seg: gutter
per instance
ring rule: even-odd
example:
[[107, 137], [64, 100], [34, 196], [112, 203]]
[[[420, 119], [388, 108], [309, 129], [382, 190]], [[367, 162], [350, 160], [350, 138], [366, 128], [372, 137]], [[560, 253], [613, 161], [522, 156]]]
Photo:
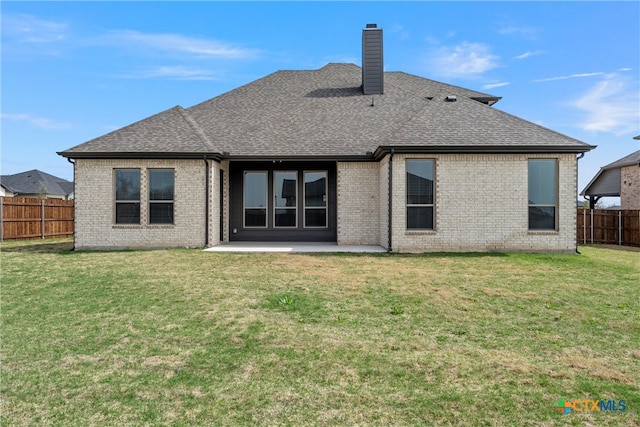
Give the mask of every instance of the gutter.
[[518, 154], [523, 153], [528, 154], [543, 153], [547, 154], [552, 153], [584, 153], [595, 148], [597, 146], [586, 145], [581, 147], [571, 146], [555, 146], [551, 145], [529, 146], [514, 146], [504, 145], [484, 146], [463, 145], [459, 146], [417, 146], [413, 147], [407, 146], [403, 147], [399, 146], [379, 146], [373, 154], [373, 159], [377, 161], [381, 160], [386, 154], [390, 154], [393, 149], [397, 153], [412, 154]]
[[[578, 187], [578, 170], [579, 160], [584, 157], [585, 153], [584, 152], [579, 154], [576, 158], [576, 175], [575, 173], [576, 179], [576, 191]], [[578, 249], [578, 243], [577, 232], [575, 233], [576, 237], [576, 244], [575, 251], [577, 254], [581, 254]], [[574, 223], [577, 224], [577, 218], [575, 218]]]
[[210, 204], [210, 200], [209, 181], [210, 177], [209, 166], [210, 166], [209, 161], [206, 154], [203, 159], [205, 163], [205, 239], [204, 246], [207, 247], [209, 243], [209, 226]]
[[76, 188], [75, 190], [76, 182], [76, 166], [75, 162], [71, 158], [67, 158], [67, 161], [73, 165], [73, 183], [74, 205], [73, 213], [74, 219], [74, 229], [73, 244], [72, 251], [75, 251], [76, 233], [76, 228], [75, 219], [76, 217], [75, 212], [76, 200], [75, 202], [76, 194]]
[[393, 204], [392, 199], [393, 177], [393, 160], [395, 149], [391, 148], [390, 152], [389, 165], [388, 188], [388, 252], [392, 252], [392, 224], [393, 226], [392, 217], [392, 210]]

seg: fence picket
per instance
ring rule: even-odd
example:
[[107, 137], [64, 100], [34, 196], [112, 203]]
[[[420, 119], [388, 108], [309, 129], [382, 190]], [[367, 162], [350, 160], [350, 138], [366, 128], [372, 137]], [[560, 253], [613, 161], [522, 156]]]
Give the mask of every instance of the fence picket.
[[596, 209], [592, 210], [579, 208], [577, 216], [577, 242], [596, 244], [613, 244], [629, 246], [640, 246], [640, 210], [614, 210]]
[[0, 197], [0, 240], [4, 240], [59, 237], [73, 236], [74, 230], [74, 200]]

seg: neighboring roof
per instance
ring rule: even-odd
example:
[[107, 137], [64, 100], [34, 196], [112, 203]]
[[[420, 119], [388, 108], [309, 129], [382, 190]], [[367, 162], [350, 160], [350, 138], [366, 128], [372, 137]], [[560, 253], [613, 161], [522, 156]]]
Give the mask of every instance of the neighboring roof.
[[[279, 71], [231, 91], [184, 110], [177, 107], [60, 153], [68, 158], [153, 156], [158, 157], [195, 157], [207, 153], [218, 158], [288, 158], [371, 159], [374, 151], [378, 157], [392, 147], [398, 151], [444, 152], [585, 152], [595, 147], [490, 107], [501, 98], [400, 72], [386, 72], [384, 76], [384, 95], [364, 95], [361, 88], [362, 69], [354, 64], [331, 64], [317, 70], [297, 71]], [[447, 96], [455, 96], [456, 102], [445, 102]]]
[[73, 193], [73, 182], [68, 181], [35, 169], [28, 171], [11, 175], [4, 175], [0, 176], [0, 184], [17, 195], [26, 194], [34, 194], [45, 193], [51, 195], [62, 195], [66, 196]]
[[620, 170], [623, 167], [636, 165], [640, 165], [640, 149], [601, 168], [579, 195], [601, 196], [608, 197], [620, 196], [621, 175]]

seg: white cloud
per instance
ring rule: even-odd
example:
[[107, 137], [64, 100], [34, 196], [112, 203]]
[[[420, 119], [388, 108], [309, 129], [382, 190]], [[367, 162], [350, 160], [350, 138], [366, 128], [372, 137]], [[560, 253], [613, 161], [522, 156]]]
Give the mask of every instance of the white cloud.
[[501, 28], [498, 32], [502, 35], [516, 35], [530, 39], [536, 39], [538, 35], [538, 29], [531, 27], [522, 26], [514, 25], [509, 25]]
[[582, 96], [573, 103], [575, 107], [585, 112], [587, 116], [579, 126], [585, 130], [596, 132], [610, 132], [621, 135], [626, 133], [637, 132], [640, 119], [640, 91], [638, 90], [639, 82], [629, 77], [614, 73], [610, 73], [605, 75]]
[[492, 89], [502, 87], [509, 85], [510, 85], [510, 82], [496, 82], [498, 83], [485, 84], [483, 87], [483, 89]]
[[564, 76], [560, 76], [540, 79], [536, 79], [531, 82], [545, 82], [563, 80], [571, 79], [576, 78], [582, 78], [586, 77], [601, 76], [605, 74], [604, 72], [593, 72], [589, 73], [578, 73]]
[[162, 78], [180, 80], [217, 80], [217, 76], [209, 69], [204, 69], [177, 65], [179, 66], [161, 66], [151, 70], [109, 76], [114, 78], [131, 79]]
[[498, 66], [498, 57], [490, 52], [489, 46], [479, 43], [474, 43], [464, 42], [455, 46], [443, 46], [436, 48], [429, 52], [427, 62], [432, 72], [449, 77], [461, 77], [478, 75], [495, 68]]
[[191, 37], [178, 34], [172, 34], [168, 33], [160, 34], [145, 33], [131, 30], [110, 31], [108, 34], [100, 38], [97, 42], [109, 45], [115, 45], [119, 47], [142, 47], [148, 49], [192, 55], [207, 58], [244, 59], [253, 57], [258, 54], [258, 50], [236, 47], [228, 43], [210, 39]]
[[408, 31], [402, 25], [396, 24], [391, 27], [388, 31], [390, 32], [388, 33], [394, 34], [401, 40], [406, 40], [410, 38], [410, 35]]
[[544, 51], [528, 51], [524, 53], [515, 57], [515, 59], [519, 59], [520, 60], [528, 58], [532, 56], [536, 56], [544, 53]]
[[30, 15], [4, 15], [2, 18], [3, 35], [10, 38], [23, 43], [45, 43], [58, 42], [65, 39], [68, 27], [66, 23], [40, 19]]
[[0, 114], [0, 118], [7, 120], [20, 121], [25, 121], [37, 127], [48, 130], [60, 130], [72, 128], [70, 124], [65, 122], [58, 122], [49, 118], [35, 117], [28, 114], [5, 114]]

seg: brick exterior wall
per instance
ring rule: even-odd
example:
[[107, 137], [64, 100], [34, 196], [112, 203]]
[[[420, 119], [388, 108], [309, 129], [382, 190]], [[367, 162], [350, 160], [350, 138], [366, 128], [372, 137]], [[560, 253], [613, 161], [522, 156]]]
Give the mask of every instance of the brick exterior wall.
[[337, 244], [342, 245], [379, 245], [380, 215], [380, 205], [379, 164], [375, 162], [337, 162]]
[[[393, 162], [393, 223], [392, 250], [400, 252], [460, 251], [495, 251], [574, 252], [576, 247], [576, 158], [574, 154], [543, 155], [505, 154], [474, 155], [470, 154], [441, 154], [437, 155], [395, 155]], [[557, 231], [528, 231], [528, 162], [530, 158], [558, 158], [559, 203]], [[433, 231], [406, 231], [405, 162], [406, 158], [426, 158], [435, 159], [435, 222]]]
[[379, 236], [378, 244], [383, 247], [389, 249], [389, 167], [389, 156], [385, 156], [379, 163], [379, 181], [380, 213]]
[[[392, 250], [400, 252], [462, 251], [509, 251], [574, 252], [576, 245], [576, 158], [574, 154], [543, 155], [501, 154], [473, 155], [469, 154], [405, 155], [396, 154], [393, 159]], [[209, 206], [208, 239], [205, 243], [206, 198], [205, 193], [205, 164], [203, 160], [95, 160], [77, 159], [75, 166], [76, 218], [75, 245], [77, 249], [163, 248], [213, 246], [229, 240], [229, 161], [209, 161]], [[337, 162], [337, 209], [338, 223], [337, 240], [339, 245], [375, 245], [388, 246], [388, 195], [389, 155], [379, 162]], [[559, 202], [557, 231], [528, 232], [528, 162], [530, 158], [558, 158]], [[427, 158], [435, 160], [435, 226], [433, 231], [406, 231], [405, 162], [407, 158]], [[115, 168], [138, 168], [141, 172], [141, 225], [115, 225], [114, 220], [114, 172]], [[148, 225], [148, 172], [149, 168], [173, 168], [175, 172], [174, 225]], [[634, 183], [640, 182], [640, 168], [629, 167], [630, 174], [623, 173], [622, 180]], [[224, 171], [222, 204], [220, 196], [220, 171]], [[628, 186], [638, 198], [638, 187]], [[223, 227], [221, 234], [219, 217], [222, 211]]]
[[621, 168], [621, 192], [620, 196], [621, 200], [621, 209], [640, 209], [640, 165], [635, 164]]
[[[211, 172], [210, 173], [210, 205], [209, 228], [209, 239], [207, 246], [214, 246], [224, 242], [228, 242], [229, 196], [229, 182], [228, 178], [229, 162], [225, 160], [219, 163], [214, 161], [210, 161]], [[220, 192], [221, 184], [220, 182], [222, 170], [223, 178], [222, 186], [223, 190], [222, 205], [221, 203]], [[222, 231], [220, 230], [221, 224], [220, 217], [222, 211]]]
[[[203, 160], [99, 160], [77, 159], [75, 163], [75, 246], [77, 250], [88, 249], [168, 248], [183, 247], [201, 247], [205, 245], [205, 164]], [[148, 168], [171, 168], [175, 170], [174, 205], [174, 225], [149, 225], [148, 220]], [[141, 191], [140, 225], [129, 225], [115, 224], [115, 212], [114, 169], [119, 168], [140, 168]]]

